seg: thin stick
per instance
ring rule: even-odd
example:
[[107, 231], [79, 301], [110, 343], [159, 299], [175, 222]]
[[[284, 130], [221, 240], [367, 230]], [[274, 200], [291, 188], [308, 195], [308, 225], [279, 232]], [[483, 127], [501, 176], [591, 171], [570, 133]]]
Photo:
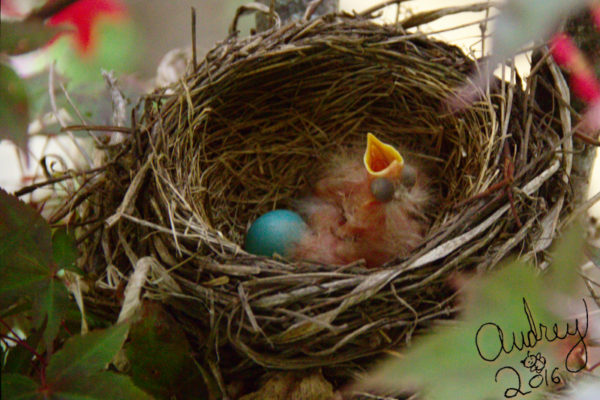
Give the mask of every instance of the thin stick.
[[[87, 124], [83, 116], [72, 100], [68, 92], [62, 83], [60, 83], [61, 90], [62, 90], [67, 100], [67, 101], [71, 106], [83, 125], [81, 126], [85, 126]], [[94, 140], [97, 145], [102, 145], [102, 143], [97, 137], [87, 130], [90, 137]], [[61, 130], [62, 132], [62, 127]]]
[[197, 55], [196, 34], [196, 22], [197, 20], [196, 15], [196, 11], [195, 7], [192, 7], [192, 13], [191, 17], [192, 19], [191, 23], [192, 37], [192, 55], [193, 71], [197, 71]]
[[79, 131], [84, 131], [82, 130], [91, 131], [111, 131], [124, 133], [131, 134], [133, 133], [133, 129], [127, 127], [119, 126], [90, 125], [70, 125], [65, 127], [61, 128], [61, 132], [74, 131], [72, 130]]
[[324, 0], [312, 0], [308, 5], [305, 12], [303, 17], [303, 21], [309, 21], [312, 16], [316, 10], [321, 4]]
[[395, 4], [399, 7], [400, 3], [404, 2], [409, 0], [388, 0], [381, 3], [375, 5], [366, 9], [366, 10], [361, 11], [358, 15], [367, 17], [375, 12], [387, 7], [393, 4]]
[[[66, 127], [66, 122], [63, 120], [58, 111], [56, 100], [54, 92], [54, 68], [55, 64], [54, 62], [50, 64], [49, 73], [49, 95], [52, 111], [56, 119], [63, 128]], [[65, 131], [81, 154], [82, 154], [90, 168], [94, 166], [91, 158], [87, 152], [79, 143], [71, 131], [67, 130]]]
[[66, 174], [62, 176], [54, 178], [49, 179], [45, 181], [36, 183], [23, 188], [19, 190], [14, 193], [15, 196], [19, 197], [32, 192], [37, 189], [41, 187], [60, 182], [66, 180], [72, 179], [74, 175], [84, 175], [96, 173], [101, 171], [105, 169], [107, 165], [106, 165], [93, 169], [72, 174]]

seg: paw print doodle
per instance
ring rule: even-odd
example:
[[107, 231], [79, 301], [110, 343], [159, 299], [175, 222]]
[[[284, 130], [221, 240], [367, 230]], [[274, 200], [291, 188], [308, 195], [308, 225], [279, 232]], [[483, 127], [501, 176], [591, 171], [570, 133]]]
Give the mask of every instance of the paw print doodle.
[[538, 352], [536, 355], [536, 361], [534, 366], [535, 368], [535, 372], [538, 373], [542, 372], [544, 369], [546, 365], [546, 358], [543, 356]]
[[543, 371], [546, 365], [546, 358], [539, 353], [534, 354], [530, 354], [528, 350], [527, 356], [520, 363], [533, 372], [539, 373]]

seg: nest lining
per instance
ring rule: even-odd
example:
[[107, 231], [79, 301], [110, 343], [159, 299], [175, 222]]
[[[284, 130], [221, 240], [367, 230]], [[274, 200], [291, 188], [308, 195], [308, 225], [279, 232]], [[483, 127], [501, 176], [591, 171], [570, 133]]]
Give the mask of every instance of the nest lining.
[[[182, 104], [178, 114], [191, 112], [194, 116], [188, 127], [177, 127], [178, 139], [169, 144], [161, 163], [156, 169], [176, 171], [173, 184], [188, 183], [186, 197], [195, 214], [234, 243], [242, 243], [248, 222], [276, 207], [289, 206], [289, 199], [297, 198], [314, 181], [315, 169], [332, 155], [364, 144], [365, 133], [370, 131], [390, 142], [412, 150], [427, 166], [446, 178], [445, 202], [452, 204], [468, 190], [467, 196], [476, 193], [485, 182], [477, 181], [485, 174], [486, 162], [465, 157], [466, 148], [491, 153], [492, 148], [479, 133], [490, 128], [491, 110], [484, 105], [471, 109], [459, 118], [442, 111], [441, 103], [454, 86], [460, 84], [473, 65], [463, 58], [463, 71], [450, 69], [442, 63], [432, 63], [430, 59], [448, 62], [439, 43], [398, 43], [395, 56], [387, 56], [388, 49], [361, 43], [368, 38], [375, 41], [381, 38], [354, 30], [351, 35], [362, 39], [341, 51], [327, 35], [316, 42], [312, 36], [304, 41], [315, 46], [298, 51], [289, 47], [270, 56], [252, 55], [233, 65], [214, 84], [215, 77], [207, 74], [204, 82], [191, 82], [189, 87], [208, 88], [197, 96], [190, 88], [194, 109], [190, 111]], [[190, 157], [190, 149], [199, 149], [192, 162], [180, 162]], [[164, 127], [161, 132], [172, 136], [172, 131]], [[425, 59], [419, 53], [428, 53]]]
[[[147, 97], [133, 138], [112, 155], [106, 170], [78, 210], [81, 220], [107, 218], [107, 222], [80, 234], [88, 265], [96, 265], [103, 278], [116, 271], [123, 277], [142, 260], [151, 259], [152, 275], [147, 284], [145, 296], [165, 303], [193, 340], [197, 353], [228, 377], [258, 365], [282, 369], [336, 366], [335, 373], [357, 368], [355, 361], [410, 340], [414, 330], [435, 319], [449, 316], [454, 310], [454, 293], [447, 285], [448, 276], [460, 269], [493, 268], [509, 251], [540, 253], [550, 243], [539, 239], [554, 236], [553, 228], [569, 210], [571, 198], [566, 179], [570, 170], [573, 143], [562, 133], [570, 129], [564, 89], [555, 91], [554, 109], [539, 110], [535, 95], [536, 82], [547, 77], [531, 76], [527, 93], [512, 81], [493, 86], [491, 94], [458, 115], [444, 111], [443, 102], [472, 72], [476, 64], [457, 47], [422, 36], [407, 35], [394, 27], [381, 26], [358, 16], [331, 15], [308, 22], [297, 22], [244, 39], [230, 38], [213, 49], [196, 71], [187, 76], [173, 96], [159, 92]], [[345, 266], [323, 265], [252, 256], [239, 248], [248, 224], [267, 210], [284, 207], [308, 189], [321, 160], [364, 142], [365, 132], [373, 132], [386, 141], [400, 145], [432, 170], [442, 200], [424, 244], [408, 257], [398, 258], [381, 269], [367, 271], [360, 262]], [[497, 190], [480, 199], [472, 198], [503, 179], [506, 159], [514, 165], [513, 205], [504, 191]], [[97, 312], [114, 313], [119, 303], [108, 301], [105, 290], [88, 295], [88, 306]]]

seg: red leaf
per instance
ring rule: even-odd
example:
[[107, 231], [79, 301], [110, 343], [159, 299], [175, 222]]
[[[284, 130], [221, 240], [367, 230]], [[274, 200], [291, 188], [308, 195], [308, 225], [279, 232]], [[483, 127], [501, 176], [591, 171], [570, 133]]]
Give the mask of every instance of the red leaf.
[[554, 36], [551, 41], [552, 46], [552, 54], [557, 64], [565, 67], [573, 62], [578, 50], [574, 43], [572, 39], [564, 33], [559, 33]]
[[551, 41], [552, 45], [551, 51], [554, 58], [557, 63], [568, 70], [571, 74], [570, 83], [571, 88], [576, 96], [590, 104], [600, 98], [600, 84], [596, 78], [595, 74], [582, 52], [576, 46], [572, 38], [564, 33], [559, 33], [554, 36]]
[[591, 103], [600, 98], [600, 85], [592, 71], [584, 71], [579, 74], [573, 74], [570, 80], [570, 84], [572, 89], [576, 96], [583, 100], [587, 103]]
[[124, 18], [127, 12], [125, 7], [120, 1], [114, 0], [80, 0], [67, 7], [53, 16], [48, 20], [48, 24], [52, 26], [59, 25], [68, 25], [75, 28], [74, 37], [76, 45], [81, 53], [86, 55], [91, 54], [95, 46], [95, 38], [92, 34], [95, 25], [101, 17], [109, 16], [114, 20]]

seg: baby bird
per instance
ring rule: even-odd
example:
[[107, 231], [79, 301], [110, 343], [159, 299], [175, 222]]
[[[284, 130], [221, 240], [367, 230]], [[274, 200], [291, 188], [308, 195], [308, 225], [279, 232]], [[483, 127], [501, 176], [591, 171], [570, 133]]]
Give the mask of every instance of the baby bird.
[[369, 268], [378, 267], [397, 256], [406, 255], [421, 242], [429, 223], [423, 211], [431, 204], [432, 195], [428, 192], [429, 179], [423, 171], [406, 163], [397, 149], [377, 139], [373, 134], [369, 133], [365, 152], [361, 160], [359, 155], [334, 160], [314, 187], [312, 196], [299, 201], [297, 207], [309, 227], [291, 251], [292, 258], [331, 264], [346, 264], [363, 258]]

